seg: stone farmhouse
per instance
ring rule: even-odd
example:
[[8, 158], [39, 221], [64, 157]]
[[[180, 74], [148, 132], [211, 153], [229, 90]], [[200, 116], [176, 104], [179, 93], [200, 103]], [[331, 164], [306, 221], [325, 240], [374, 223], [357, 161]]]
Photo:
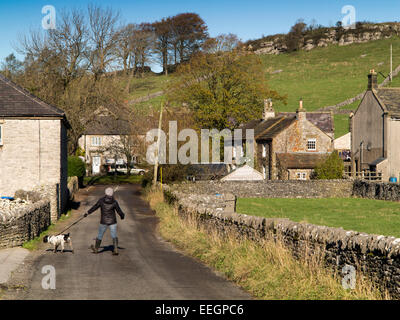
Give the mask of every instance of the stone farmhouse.
[[373, 176], [381, 176], [383, 181], [388, 181], [390, 177], [400, 178], [400, 88], [384, 88], [378, 87], [377, 80], [377, 74], [373, 69], [368, 76], [368, 85], [367, 90], [357, 109], [350, 118], [352, 158], [352, 166], [353, 174], [369, 174]]
[[251, 121], [241, 126], [242, 129], [254, 129], [255, 147], [255, 168], [263, 174], [264, 179], [271, 180], [309, 180], [316, 165], [323, 160], [333, 151], [334, 129], [333, 115], [329, 112], [308, 112], [304, 109], [302, 99], [296, 113], [282, 113], [276, 114], [272, 106], [271, 100], [265, 100], [263, 118]]
[[128, 121], [118, 118], [117, 118], [109, 113], [104, 114], [98, 114], [94, 120], [87, 127], [83, 134], [78, 141], [80, 148], [85, 151], [85, 158], [86, 162], [89, 166], [88, 173], [94, 175], [107, 172], [110, 166], [115, 164], [120, 165], [126, 163], [126, 156], [120, 153], [115, 151], [121, 149], [114, 146], [121, 146], [121, 140], [123, 136], [127, 136], [131, 134], [131, 129]]
[[48, 185], [56, 186], [60, 208], [64, 208], [68, 198], [67, 179], [67, 130], [70, 126], [63, 111], [46, 103], [6, 78], [0, 74], [0, 196], [13, 196], [18, 189], [29, 191], [39, 186]]

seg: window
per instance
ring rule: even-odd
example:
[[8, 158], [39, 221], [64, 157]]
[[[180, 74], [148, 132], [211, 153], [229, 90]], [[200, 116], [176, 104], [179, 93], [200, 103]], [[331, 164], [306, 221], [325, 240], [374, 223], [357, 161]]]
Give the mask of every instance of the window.
[[316, 151], [316, 139], [308, 139], [307, 144], [307, 150], [310, 151]]
[[267, 149], [266, 151], [267, 147], [266, 149], [266, 144], [263, 144], [262, 147], [262, 157], [265, 158], [267, 154]]
[[94, 146], [100, 146], [102, 145], [102, 141], [101, 137], [92, 137], [91, 140], [91, 145]]
[[0, 123], [0, 146], [4, 145], [3, 144], [3, 127]]
[[297, 172], [296, 175], [297, 180], [306, 180], [307, 176], [305, 172]]

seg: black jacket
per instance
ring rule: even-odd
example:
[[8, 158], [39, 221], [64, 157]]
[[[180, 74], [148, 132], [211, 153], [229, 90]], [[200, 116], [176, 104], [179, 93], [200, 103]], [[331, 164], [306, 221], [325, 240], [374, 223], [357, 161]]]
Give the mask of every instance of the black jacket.
[[112, 197], [106, 195], [98, 200], [98, 201], [93, 207], [89, 209], [87, 213], [90, 214], [92, 213], [100, 207], [101, 209], [101, 219], [100, 223], [106, 225], [111, 225], [117, 223], [117, 221], [115, 211], [117, 211], [117, 212], [121, 218], [123, 220], [125, 215], [122, 211], [117, 201]]

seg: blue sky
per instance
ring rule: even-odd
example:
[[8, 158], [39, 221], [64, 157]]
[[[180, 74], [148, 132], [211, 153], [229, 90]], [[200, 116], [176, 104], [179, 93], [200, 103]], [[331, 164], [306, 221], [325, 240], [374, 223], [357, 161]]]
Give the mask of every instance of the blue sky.
[[85, 9], [89, 3], [94, 3], [112, 7], [119, 10], [125, 22], [151, 22], [163, 17], [185, 12], [196, 12], [204, 19], [208, 26], [210, 35], [215, 36], [221, 33], [235, 33], [243, 40], [255, 39], [265, 35], [287, 32], [297, 19], [302, 18], [308, 23], [315, 19], [320, 25], [333, 25], [344, 16], [341, 12], [342, 6], [351, 5], [356, 8], [356, 21], [366, 20], [375, 22], [400, 21], [400, 1], [388, 0], [375, 1], [369, 0], [310, 0], [306, 1], [284, 0], [246, 0], [184, 0], [113, 0], [92, 1], [82, 0], [48, 0], [44, 1], [30, 0], [0, 0], [0, 60], [4, 59], [10, 53], [15, 52], [14, 48], [18, 41], [19, 35], [26, 33], [31, 28], [40, 28], [43, 16], [41, 12], [43, 6], [52, 5], [58, 10], [65, 8], [80, 8]]

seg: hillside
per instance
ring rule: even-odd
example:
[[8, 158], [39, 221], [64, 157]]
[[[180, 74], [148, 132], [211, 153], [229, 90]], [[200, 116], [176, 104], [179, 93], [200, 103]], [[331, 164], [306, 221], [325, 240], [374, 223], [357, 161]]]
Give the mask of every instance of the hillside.
[[[389, 61], [390, 45], [393, 44], [393, 70], [400, 64], [400, 38], [394, 35], [392, 38], [377, 40], [366, 43], [361, 43], [344, 46], [332, 45], [321, 48], [316, 48], [310, 51], [301, 51], [289, 54], [271, 55], [259, 55], [265, 67], [266, 78], [271, 88], [288, 97], [287, 105], [278, 102], [273, 105], [277, 111], [295, 111], [298, 106], [298, 99], [303, 98], [305, 108], [309, 111], [314, 111], [324, 107], [334, 105], [363, 92], [367, 85], [367, 75], [372, 68], [386, 76], [388, 76], [390, 67]], [[149, 74], [142, 78], [131, 79], [129, 98], [133, 100], [164, 90], [169, 78], [162, 75]], [[344, 114], [335, 114], [335, 136], [338, 137], [348, 132], [348, 116]], [[162, 97], [155, 97], [143, 102], [137, 103], [138, 107], [145, 109], [159, 106]], [[353, 110], [357, 108], [359, 101], [338, 109]], [[391, 86], [400, 86], [400, 76], [395, 78]], [[382, 82], [384, 78], [380, 73], [377, 81]], [[126, 80], [122, 80], [121, 85], [126, 86]]]
[[[391, 43], [393, 47], [393, 69], [400, 64], [400, 38], [395, 36], [389, 39], [383, 39], [361, 44], [353, 44], [346, 46], [331, 45], [324, 48], [316, 48], [311, 51], [302, 51], [290, 54], [272, 55], [261, 55], [266, 71], [266, 77], [270, 86], [281, 94], [288, 94], [288, 104], [276, 103], [275, 108], [279, 111], [293, 111], [297, 108], [299, 99], [303, 98], [305, 109], [311, 111], [339, 103], [364, 91], [367, 85], [367, 75], [372, 68], [386, 76], [389, 74], [390, 67], [389, 56]], [[347, 132], [347, 115], [335, 115], [336, 138]], [[357, 108], [359, 101], [341, 108], [349, 110]], [[380, 73], [377, 82], [382, 82], [384, 78]], [[400, 82], [396, 78], [392, 85]]]

